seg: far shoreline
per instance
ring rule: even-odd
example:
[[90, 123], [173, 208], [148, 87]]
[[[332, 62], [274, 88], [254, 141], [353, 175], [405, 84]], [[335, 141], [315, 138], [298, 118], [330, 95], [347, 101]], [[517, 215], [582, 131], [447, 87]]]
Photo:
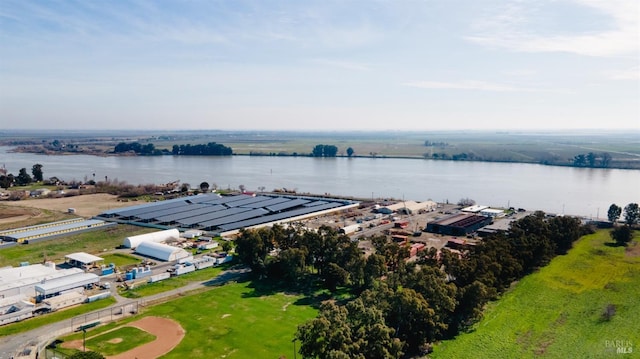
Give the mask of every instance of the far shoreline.
[[[226, 156], [216, 156], [212, 155], [206, 156], [191, 156], [194, 157], [230, 157], [237, 156], [260, 157], [296, 157], [319, 158], [337, 158], [370, 159], [406, 159], [457, 162], [499, 163], [526, 164], [530, 164], [557, 167], [563, 167], [593, 169], [599, 169], [640, 170], [640, 160], [635, 167], [633, 166], [622, 166], [612, 165], [608, 167], [594, 166], [576, 166], [571, 164], [555, 163], [548, 163], [532, 161], [501, 160], [463, 159], [456, 160], [447, 158], [447, 159], [432, 158], [416, 155], [412, 156], [408, 155], [401, 156], [397, 155], [377, 154], [369, 155], [355, 155], [349, 156], [340, 154], [330, 157], [315, 157], [310, 154], [269, 153], [234, 153], [232, 155]], [[43, 148], [31, 148], [24, 146], [17, 146], [6, 152], [9, 153], [26, 153], [47, 156], [67, 156], [82, 155], [100, 157], [146, 157], [177, 156], [172, 154], [147, 155], [143, 155], [132, 153], [123, 153], [88, 151], [54, 151]]]

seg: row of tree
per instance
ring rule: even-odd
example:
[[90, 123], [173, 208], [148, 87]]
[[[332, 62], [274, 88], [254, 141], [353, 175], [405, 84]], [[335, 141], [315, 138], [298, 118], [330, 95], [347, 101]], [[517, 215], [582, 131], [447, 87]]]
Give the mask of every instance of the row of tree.
[[153, 143], [150, 143], [143, 145], [138, 142], [127, 143], [121, 142], [114, 147], [114, 153], [125, 153], [132, 152], [138, 155], [167, 155], [171, 154], [175, 155], [206, 156], [225, 156], [232, 155], [233, 152], [231, 148], [214, 142], [204, 144], [190, 145], [192, 144], [173, 145], [171, 153], [165, 149], [157, 149]]
[[0, 188], [7, 189], [15, 185], [22, 186], [28, 185], [33, 182], [43, 182], [43, 173], [42, 168], [44, 167], [40, 164], [33, 164], [31, 172], [32, 176], [28, 173], [26, 168], [21, 168], [17, 176], [10, 173], [4, 173], [0, 174]]
[[156, 149], [154, 144], [150, 143], [143, 145], [138, 142], [134, 142], [130, 143], [120, 142], [114, 148], [114, 153], [123, 153], [132, 152], [138, 155], [161, 155], [166, 154], [169, 152], [165, 150]]
[[[337, 146], [333, 145], [317, 144], [313, 149], [310, 155], [313, 157], [336, 157], [338, 154], [338, 150], [339, 150]], [[355, 154], [355, 150], [351, 147], [346, 148], [346, 153], [348, 157], [351, 157]]]
[[586, 154], [579, 154], [575, 156], [572, 160], [573, 166], [580, 167], [587, 167], [594, 168], [599, 167], [603, 168], [607, 168], [611, 165], [612, 158], [610, 154], [605, 152], [606, 153], [597, 154], [593, 152], [590, 152]]
[[182, 145], [173, 145], [171, 154], [175, 155], [206, 156], [229, 156], [233, 154], [232, 148], [219, 144], [215, 142], [210, 142], [206, 144], [190, 145], [191, 144]]
[[557, 254], [564, 254], [585, 231], [578, 219], [570, 217], [547, 218], [543, 212], [537, 212], [513, 223], [509, 234], [498, 234], [485, 240], [462, 255], [444, 249], [439, 253], [433, 248], [422, 253], [416, 262], [407, 262], [409, 247], [391, 241], [385, 236], [370, 237], [375, 253], [365, 257], [354, 242], [331, 227], [322, 227], [315, 231], [306, 230], [296, 226], [243, 230], [236, 241], [238, 257], [253, 269], [258, 279], [269, 279], [311, 291], [319, 286], [334, 292], [340, 288], [350, 291], [353, 297], [347, 303], [329, 302], [322, 305], [318, 317], [300, 326], [296, 334], [303, 357], [363, 358], [376, 357], [384, 358], [416, 355], [424, 352], [433, 341], [454, 337], [458, 332], [467, 328], [481, 317], [483, 306], [509, 287], [512, 282], [546, 264]]
[[[625, 223], [630, 226], [638, 223], [640, 219], [640, 211], [638, 203], [630, 203], [624, 207], [624, 213]], [[609, 221], [615, 224], [621, 216], [623, 212], [623, 208], [619, 207], [614, 203], [609, 207], [607, 215]]]

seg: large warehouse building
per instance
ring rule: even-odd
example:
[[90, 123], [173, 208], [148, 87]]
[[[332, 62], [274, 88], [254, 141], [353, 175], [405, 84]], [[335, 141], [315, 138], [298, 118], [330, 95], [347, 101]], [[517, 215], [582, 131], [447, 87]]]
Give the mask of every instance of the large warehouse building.
[[492, 218], [488, 217], [465, 213], [459, 213], [428, 223], [426, 229], [427, 232], [457, 236], [463, 236], [471, 233], [487, 225], [492, 223]]
[[289, 222], [337, 211], [357, 207], [360, 203], [352, 201], [339, 199], [283, 195], [251, 195], [243, 194], [228, 196], [222, 196], [215, 194], [204, 194], [151, 203], [132, 207], [116, 209], [101, 213], [98, 218], [115, 222], [165, 229], [175, 228], [184, 231], [195, 229], [220, 234], [232, 233], [241, 229], [261, 226], [268, 224]]
[[128, 237], [123, 241], [123, 246], [127, 248], [136, 249], [141, 243], [146, 242], [153, 242], [158, 243], [165, 242], [171, 240], [175, 240], [179, 239], [180, 235], [179, 231], [175, 228], [173, 229], [165, 230], [144, 234]]
[[0, 298], [12, 297], [16, 296], [33, 297], [35, 293], [34, 289], [37, 284], [63, 277], [75, 275], [83, 272], [80, 268], [63, 269], [57, 270], [54, 263], [50, 262], [47, 265], [37, 264], [27, 266], [13, 267], [8, 267], [0, 268]]

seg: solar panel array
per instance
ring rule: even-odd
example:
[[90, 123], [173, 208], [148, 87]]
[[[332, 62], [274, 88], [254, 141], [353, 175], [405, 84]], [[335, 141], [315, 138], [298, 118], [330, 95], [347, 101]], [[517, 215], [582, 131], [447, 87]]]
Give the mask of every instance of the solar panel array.
[[152, 224], [159, 227], [185, 229], [195, 229], [224, 232], [277, 221], [281, 221], [302, 216], [307, 216], [317, 212], [357, 205], [357, 202], [339, 199], [307, 197], [283, 195], [260, 195], [254, 196], [242, 194], [230, 196], [222, 196], [215, 194], [206, 194], [195, 196], [187, 197], [124, 208], [106, 211], [99, 215], [101, 219], [144, 225]]

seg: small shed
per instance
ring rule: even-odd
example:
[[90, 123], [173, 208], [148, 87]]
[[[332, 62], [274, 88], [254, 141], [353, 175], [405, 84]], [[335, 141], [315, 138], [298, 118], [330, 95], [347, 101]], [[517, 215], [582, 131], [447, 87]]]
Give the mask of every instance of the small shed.
[[75, 267], [83, 268], [87, 268], [91, 267], [96, 266], [98, 262], [103, 261], [103, 258], [84, 252], [77, 252], [75, 253], [69, 254], [65, 256], [65, 262]]

